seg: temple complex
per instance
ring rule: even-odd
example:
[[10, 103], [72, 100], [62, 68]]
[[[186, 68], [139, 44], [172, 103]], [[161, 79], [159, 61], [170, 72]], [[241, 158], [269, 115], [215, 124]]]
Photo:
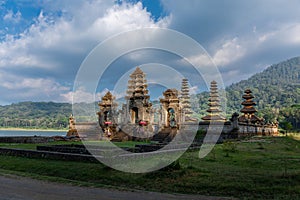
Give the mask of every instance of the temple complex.
[[[190, 102], [189, 88], [188, 79], [183, 79], [180, 93], [177, 89], [168, 89], [163, 92], [163, 98], [160, 98], [159, 103], [155, 105], [155, 110], [151, 102], [145, 73], [137, 66], [131, 75], [130, 73], [125, 99], [125, 103], [118, 110], [118, 106], [112, 93], [108, 91], [101, 99], [98, 104], [99, 108], [98, 117], [98, 123], [91, 122], [76, 123], [72, 115], [69, 120], [69, 130], [66, 136], [78, 136], [90, 139], [106, 139], [116, 141], [147, 139], [163, 142], [170, 142], [179, 132], [183, 134], [192, 126], [198, 126], [197, 120], [192, 118], [192, 114]], [[199, 124], [199, 129], [207, 133], [208, 128], [216, 133], [222, 131], [221, 138], [233, 138], [257, 135], [278, 135], [278, 124], [265, 124], [264, 120], [255, 115], [256, 112], [254, 98], [250, 89], [245, 90], [245, 94], [241, 97], [245, 100], [241, 103], [243, 107], [240, 111], [243, 114], [234, 113], [229, 121], [222, 114], [221, 104], [218, 89], [217, 81], [212, 81], [210, 87], [210, 93], [208, 103], [207, 115], [203, 116]]]

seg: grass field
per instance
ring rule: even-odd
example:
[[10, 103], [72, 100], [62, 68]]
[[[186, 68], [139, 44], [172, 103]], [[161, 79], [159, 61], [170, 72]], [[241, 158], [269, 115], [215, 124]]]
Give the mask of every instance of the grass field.
[[[121, 172], [111, 169], [101, 164], [89, 163], [81, 163], [39, 159], [31, 159], [19, 157], [0, 156], [0, 173], [12, 173], [31, 177], [80, 185], [100, 187], [113, 187], [129, 189], [137, 189], [162, 192], [210, 195], [236, 197], [242, 199], [300, 199], [300, 141], [296, 140], [291, 137], [281, 137], [271, 138], [252, 138], [251, 140], [235, 142], [227, 142], [217, 145], [209, 155], [203, 159], [198, 159], [198, 150], [189, 150], [179, 159], [177, 163], [158, 171], [145, 174], [133, 174]], [[134, 143], [128, 143], [128, 145], [134, 145]]]

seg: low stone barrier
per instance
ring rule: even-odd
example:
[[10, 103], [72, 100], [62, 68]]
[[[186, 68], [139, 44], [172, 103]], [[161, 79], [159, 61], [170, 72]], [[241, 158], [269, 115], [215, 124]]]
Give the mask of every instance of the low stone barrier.
[[0, 137], [0, 143], [45, 143], [49, 142], [54, 141], [54, 138], [50, 137], [34, 136], [13, 136], [11, 137]]
[[81, 162], [90, 162], [95, 163], [99, 162], [94, 156], [83, 154], [59, 153], [61, 152], [40, 151], [30, 150], [16, 149], [4, 148], [0, 148], [0, 155], [11, 156], [17, 156], [29, 158], [40, 158], [56, 160], [72, 161]]
[[52, 145], [50, 146], [38, 146], [35, 148], [39, 151], [44, 151], [59, 152], [63, 153], [80, 154], [90, 154], [86, 148], [82, 145]]

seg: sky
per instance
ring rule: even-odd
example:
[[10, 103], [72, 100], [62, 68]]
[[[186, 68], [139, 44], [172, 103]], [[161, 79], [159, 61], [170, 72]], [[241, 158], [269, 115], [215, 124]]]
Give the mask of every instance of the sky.
[[[0, 105], [4, 105], [24, 101], [40, 101], [71, 102], [74, 93], [73, 86], [77, 72], [84, 60], [98, 44], [115, 35], [127, 31], [151, 27], [165, 28], [181, 32], [199, 43], [207, 52], [220, 71], [225, 86], [247, 78], [271, 65], [300, 55], [300, 0], [228, 0], [224, 1], [214, 0], [190, 0], [186, 1], [178, 0], [129, 0], [125, 1], [93, 0], [0, 0]], [[176, 65], [175, 59], [180, 59], [170, 54], [145, 50], [139, 52], [135, 52], [122, 56], [114, 64], [116, 69], [114, 74], [107, 73], [104, 82], [100, 84], [97, 96], [101, 97], [107, 89], [111, 90], [111, 83], [116, 72], [121, 67], [131, 69], [137, 65], [154, 62], [163, 64]], [[201, 92], [202, 87], [192, 88], [193, 92]], [[81, 91], [83, 97], [91, 94], [85, 90]]]

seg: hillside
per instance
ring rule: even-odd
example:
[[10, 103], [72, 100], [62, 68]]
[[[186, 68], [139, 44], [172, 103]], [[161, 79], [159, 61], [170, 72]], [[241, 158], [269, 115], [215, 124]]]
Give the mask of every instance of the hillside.
[[262, 72], [254, 75], [248, 79], [238, 82], [240, 83], [233, 84], [226, 89], [227, 92], [228, 106], [229, 109], [237, 109], [241, 108], [240, 103], [243, 92], [246, 88], [250, 88], [255, 96], [256, 103], [257, 103], [257, 109], [290, 107], [292, 105], [300, 103], [300, 56], [271, 66], [266, 69]]
[[68, 125], [68, 118], [72, 112], [71, 108], [71, 104], [65, 103], [43, 102], [23, 102], [4, 106], [0, 106], [0, 127], [11, 127], [34, 128], [66, 128]]
[[255, 102], [257, 103], [258, 115], [264, 117], [268, 121], [272, 121], [279, 120], [281, 128], [288, 129], [295, 129], [300, 130], [300, 110], [298, 105], [300, 105], [300, 57], [296, 57], [269, 67], [262, 72], [254, 75], [247, 80], [240, 81], [239, 83], [233, 84], [227, 88], [228, 110], [230, 112], [241, 109], [241, 97], [245, 88], [250, 88], [255, 96]]

